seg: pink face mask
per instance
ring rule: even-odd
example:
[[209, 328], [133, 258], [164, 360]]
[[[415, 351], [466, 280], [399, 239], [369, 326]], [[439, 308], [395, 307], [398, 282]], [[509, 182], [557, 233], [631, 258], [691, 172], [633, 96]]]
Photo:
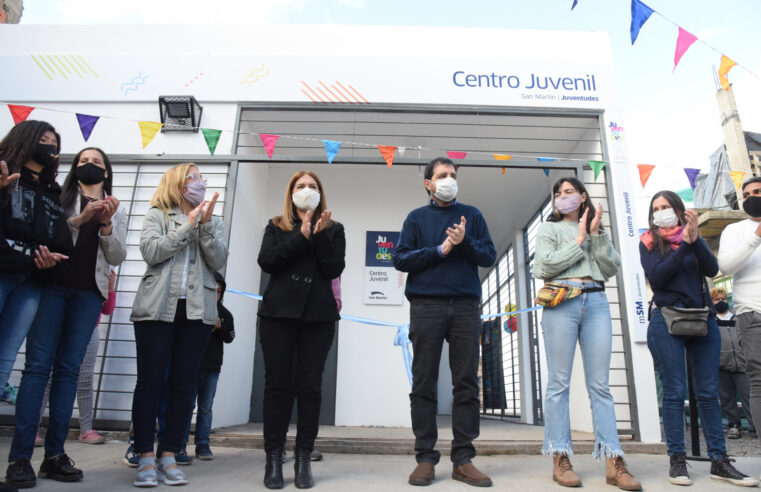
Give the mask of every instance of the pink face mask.
[[561, 214], [566, 214], [574, 211], [578, 209], [580, 204], [580, 195], [577, 194], [573, 195], [568, 195], [555, 198], [555, 206]]
[[206, 184], [202, 181], [192, 181], [186, 184], [187, 190], [183, 195], [184, 199], [194, 207], [196, 207], [202, 203], [205, 197], [206, 189]]

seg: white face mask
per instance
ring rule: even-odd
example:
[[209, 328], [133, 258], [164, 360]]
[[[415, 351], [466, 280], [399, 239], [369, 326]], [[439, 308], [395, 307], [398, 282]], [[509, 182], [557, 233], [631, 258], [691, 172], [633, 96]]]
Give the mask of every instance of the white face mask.
[[435, 185], [436, 189], [433, 195], [440, 200], [444, 202], [449, 202], [453, 200], [457, 194], [458, 190], [457, 181], [451, 177], [447, 177], [440, 180], [435, 181]]
[[678, 218], [675, 213], [673, 209], [668, 208], [655, 212], [653, 215], [653, 222], [657, 227], [662, 228], [669, 228], [677, 226], [679, 222]]
[[306, 187], [291, 195], [293, 203], [298, 209], [305, 210], [314, 210], [320, 202], [320, 193], [310, 188]]

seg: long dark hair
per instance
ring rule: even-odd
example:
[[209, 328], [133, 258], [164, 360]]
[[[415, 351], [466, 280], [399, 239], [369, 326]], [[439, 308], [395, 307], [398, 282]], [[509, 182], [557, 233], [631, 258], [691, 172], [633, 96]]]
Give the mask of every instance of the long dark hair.
[[[582, 193], [586, 194], [586, 199], [581, 205], [579, 212], [579, 218], [581, 218], [586, 210], [588, 210], [587, 220], [586, 225], [587, 233], [589, 233], [591, 223], [596, 213], [596, 210], [588, 193], [583, 183], [575, 177], [564, 177], [555, 182], [552, 189], [552, 198], [554, 204], [554, 199], [562, 184], [566, 182], [570, 183], [581, 196]], [[553, 222], [558, 222], [563, 220], [563, 215], [553, 205], [553, 211], [546, 221]], [[600, 230], [604, 230], [602, 224], [600, 226]]]
[[[26, 120], [16, 124], [0, 142], [0, 158], [7, 163], [9, 174], [18, 173], [27, 162], [33, 160], [32, 156], [35, 148], [44, 134], [49, 131], [55, 134], [57, 142], [57, 153], [60, 153], [61, 145], [61, 139], [54, 127], [45, 121], [31, 120]], [[54, 165], [44, 168], [39, 177], [39, 181], [46, 185], [54, 184], [58, 169], [58, 160]]]
[[679, 225], [684, 225], [686, 208], [680, 196], [674, 192], [669, 190], [662, 190], [653, 195], [649, 206], [648, 217], [649, 230], [655, 246], [660, 254], [664, 256], [672, 251], [670, 244], [658, 234], [658, 227], [653, 222], [653, 204], [655, 200], [662, 197], [667, 200], [679, 220]]
[[[82, 154], [86, 151], [91, 150], [95, 150], [101, 154], [107, 172], [107, 176], [103, 183], [103, 191], [110, 196], [112, 192], [113, 173], [110, 160], [105, 152], [99, 148], [95, 147], [86, 147], [78, 152], [74, 157], [71, 166], [64, 183], [60, 199], [62, 207], [68, 212], [73, 207], [80, 192], [79, 183], [76, 174], [76, 169]], [[80, 211], [74, 211], [76, 215]]]

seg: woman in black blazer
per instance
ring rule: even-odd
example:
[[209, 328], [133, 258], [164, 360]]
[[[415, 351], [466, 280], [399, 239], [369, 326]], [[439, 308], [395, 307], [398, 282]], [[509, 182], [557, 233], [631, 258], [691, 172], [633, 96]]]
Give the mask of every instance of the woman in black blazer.
[[[265, 366], [265, 383], [263, 411], [266, 464], [264, 483], [267, 488], [283, 488], [282, 455], [291, 414], [292, 394], [296, 395], [298, 406], [297, 434], [295, 450], [295, 484], [297, 488], [310, 488], [313, 484], [310, 466], [310, 457], [319, 426], [322, 374], [339, 315], [330, 280], [339, 277], [345, 266], [345, 236], [342, 224], [331, 220], [331, 213], [327, 208], [324, 190], [319, 178], [310, 171], [299, 171], [291, 177], [286, 192], [283, 214], [272, 219], [266, 227], [258, 259], [259, 266], [271, 276], [263, 295], [258, 314], [260, 321], [260, 338]], [[297, 358], [295, 379], [293, 373], [294, 351]]]

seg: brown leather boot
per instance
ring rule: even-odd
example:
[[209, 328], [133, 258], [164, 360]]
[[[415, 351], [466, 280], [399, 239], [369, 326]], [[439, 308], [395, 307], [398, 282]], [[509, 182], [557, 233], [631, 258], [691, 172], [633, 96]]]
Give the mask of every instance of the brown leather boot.
[[481, 472], [471, 463], [467, 463], [453, 468], [452, 477], [453, 479], [461, 481], [473, 486], [482, 487], [488, 487], [492, 486], [492, 482], [489, 476]]
[[575, 473], [572, 465], [568, 456], [566, 455], [555, 454], [553, 457], [553, 480], [562, 486], [569, 487], [580, 487], [582, 483], [579, 477]]
[[628, 470], [623, 457], [619, 457], [613, 458], [608, 458], [606, 461], [606, 482], [609, 484], [618, 486], [620, 489], [630, 491], [638, 491], [642, 490], [640, 482], [636, 480]]
[[410, 475], [408, 481], [409, 485], [425, 486], [429, 485], [435, 480], [435, 468], [433, 464], [428, 462], [420, 462]]

